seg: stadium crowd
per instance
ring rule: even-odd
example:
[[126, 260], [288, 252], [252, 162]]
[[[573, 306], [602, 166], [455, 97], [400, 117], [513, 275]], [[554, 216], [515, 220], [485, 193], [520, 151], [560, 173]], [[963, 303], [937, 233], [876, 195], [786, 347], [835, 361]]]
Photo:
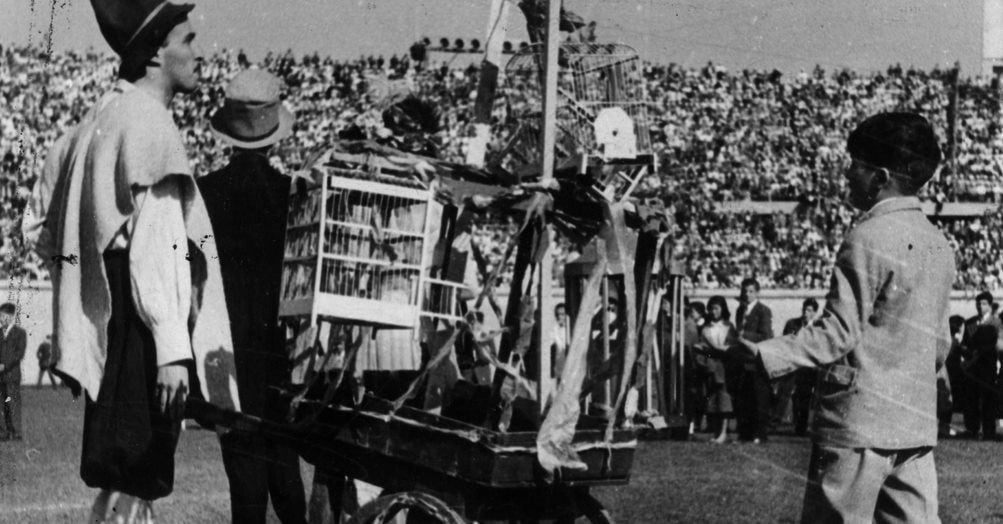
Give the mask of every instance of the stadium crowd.
[[[938, 202], [1001, 202], [1003, 198], [1003, 145], [997, 83], [980, 77], [957, 77], [952, 70], [914, 70], [895, 66], [879, 73], [815, 70], [794, 75], [768, 71], [730, 71], [712, 64], [699, 68], [645, 64], [644, 74], [654, 113], [649, 116], [654, 147], [661, 161], [654, 196], [661, 198], [672, 215], [676, 250], [685, 259], [693, 286], [730, 288], [746, 276], [756, 276], [765, 287], [824, 288], [834, 251], [854, 214], [841, 201], [845, 136], [866, 115], [885, 110], [910, 110], [925, 115], [946, 136], [951, 93], [958, 93], [955, 142], [943, 138], [950, 160], [923, 197]], [[115, 80], [115, 59], [111, 55], [70, 51], [47, 55], [35, 48], [4, 45], [0, 51], [0, 274], [8, 278], [47, 279], [41, 261], [22, 246], [19, 229], [22, 210], [50, 146]], [[339, 133], [354, 124], [370, 135], [379, 133], [383, 125], [379, 78], [403, 77], [411, 90], [440, 109], [443, 130], [438, 137], [439, 154], [454, 161], [463, 159], [477, 81], [477, 68], [427, 67], [417, 74], [408, 57], [371, 57], [342, 62], [313, 54], [297, 58], [289, 52], [268, 54], [258, 65], [280, 75], [289, 87], [284, 100], [298, 115], [294, 137], [275, 150], [273, 161], [283, 169], [299, 168], [312, 151], [337, 139]], [[188, 145], [195, 173], [205, 174], [224, 165], [229, 150], [210, 133], [206, 115], [222, 102], [224, 82], [250, 63], [242, 52], [223, 51], [204, 57], [201, 89], [192, 95], [176, 99], [174, 114]], [[995, 212], [972, 220], [947, 220], [940, 223], [958, 250], [958, 288], [1003, 288], [999, 226], [1003, 216]], [[746, 199], [798, 202], [793, 214], [721, 213], [717, 202]], [[526, 102], [521, 90], [502, 87], [502, 103], [496, 103], [497, 143], [505, 137], [505, 127]], [[475, 238], [490, 261], [496, 261], [512, 224], [482, 230]], [[561, 243], [561, 257], [573, 256], [576, 247]]]

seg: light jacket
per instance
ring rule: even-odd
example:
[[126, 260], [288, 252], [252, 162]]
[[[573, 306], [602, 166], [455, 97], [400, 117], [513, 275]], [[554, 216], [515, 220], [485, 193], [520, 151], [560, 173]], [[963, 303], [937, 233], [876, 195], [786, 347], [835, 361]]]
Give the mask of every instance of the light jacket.
[[926, 219], [917, 198], [907, 197], [884, 200], [865, 213], [848, 233], [838, 253], [823, 317], [797, 333], [757, 343], [763, 364], [772, 378], [781, 376], [800, 368], [821, 367], [816, 396], [815, 438], [822, 444], [847, 447], [901, 449], [934, 445], [937, 439], [936, 372], [950, 348], [949, 315], [949, 295], [955, 276], [954, 254], [943, 234]]
[[54, 297], [54, 343], [63, 355], [57, 367], [79, 382], [93, 400], [98, 396], [107, 350], [107, 327], [111, 312], [111, 297], [102, 257], [136, 211], [135, 190], [154, 186], [169, 177], [177, 177], [188, 245], [176, 246], [187, 251], [191, 261], [191, 314], [187, 328], [191, 335], [191, 350], [203, 397], [224, 408], [239, 408], [233, 377], [232, 341], [221, 277], [209, 218], [193, 177], [180, 135], [169, 110], [161, 102], [127, 82], [122, 81], [90, 110], [76, 127], [50, 151], [47, 166], [33, 196], [40, 201], [28, 206], [44, 216], [40, 230], [36, 226], [39, 252], [50, 255]]

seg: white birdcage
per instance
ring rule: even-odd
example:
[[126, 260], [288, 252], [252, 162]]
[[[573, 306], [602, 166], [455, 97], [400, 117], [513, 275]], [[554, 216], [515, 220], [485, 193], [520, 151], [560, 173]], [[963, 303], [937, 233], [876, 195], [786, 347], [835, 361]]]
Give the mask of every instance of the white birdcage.
[[438, 225], [429, 220], [435, 192], [424, 184], [405, 177], [390, 176], [374, 165], [354, 165], [342, 162], [316, 164], [314, 170], [319, 186], [298, 193], [292, 197], [287, 227], [280, 306], [280, 317], [304, 317], [387, 328], [409, 329], [417, 327], [421, 316], [458, 321], [458, 284], [430, 278], [431, 250], [438, 237]]
[[[656, 169], [651, 143], [647, 100], [641, 61], [633, 48], [622, 44], [604, 43], [565, 42], [559, 48], [558, 101], [556, 111], [556, 157], [559, 166], [579, 161], [582, 174], [592, 169], [600, 186], [598, 190], [611, 200], [619, 200], [629, 195], [641, 178]], [[510, 60], [506, 67], [506, 79], [519, 101], [514, 119], [518, 127], [509, 132], [510, 140], [496, 157], [494, 161], [517, 173], [537, 169], [542, 156], [539, 150], [539, 134], [541, 130], [542, 94], [545, 53], [541, 43], [524, 48]]]
[[[601, 145], [596, 139], [596, 121], [605, 110], [617, 108], [632, 122], [636, 154], [651, 154], [651, 147], [647, 105], [640, 59], [636, 51], [629, 46], [613, 43], [571, 43], [560, 45], [559, 58], [557, 125], [560, 133], [570, 135], [580, 153], [602, 156]], [[508, 62], [505, 70], [508, 81], [518, 86], [520, 99], [524, 98], [527, 102], [523, 107], [521, 116], [540, 113], [542, 101], [542, 76], [545, 51], [540, 43], [523, 49]]]

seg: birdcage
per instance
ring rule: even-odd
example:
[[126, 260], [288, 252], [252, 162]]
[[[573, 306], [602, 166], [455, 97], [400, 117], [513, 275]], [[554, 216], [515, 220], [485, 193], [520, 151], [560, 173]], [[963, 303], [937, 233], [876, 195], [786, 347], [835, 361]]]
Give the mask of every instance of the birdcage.
[[337, 322], [370, 325], [382, 328], [415, 328], [422, 315], [447, 320], [459, 320], [459, 284], [429, 278], [432, 249], [438, 237], [438, 226], [429, 219], [435, 192], [422, 182], [390, 173], [373, 157], [361, 163], [346, 161], [334, 153], [315, 165], [313, 179], [320, 184], [292, 195], [287, 227], [280, 305], [280, 317], [306, 317]]
[[[559, 49], [558, 98], [556, 113], [556, 158], [559, 166], [578, 163], [583, 174], [591, 170], [599, 186], [598, 190], [611, 200], [619, 200], [629, 195], [641, 178], [655, 168], [649, 127], [648, 108], [641, 62], [636, 51], [629, 46], [613, 43], [563, 43]], [[512, 89], [517, 127], [509, 132], [510, 138], [494, 160], [515, 172], [521, 172], [520, 165], [532, 170], [542, 156], [539, 150], [543, 93], [544, 47], [538, 43], [523, 49], [510, 60], [506, 67], [506, 80]]]

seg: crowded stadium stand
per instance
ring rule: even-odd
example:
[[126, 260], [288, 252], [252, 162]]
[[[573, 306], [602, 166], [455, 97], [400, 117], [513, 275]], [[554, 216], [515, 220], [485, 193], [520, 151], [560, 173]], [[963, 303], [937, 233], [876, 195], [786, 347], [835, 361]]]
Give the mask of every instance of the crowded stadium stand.
[[[730, 70], [711, 64], [697, 68], [648, 63], [644, 70], [652, 111], [652, 137], [661, 170], [638, 191], [639, 196], [663, 200], [675, 226], [670, 238], [686, 265], [690, 285], [700, 288], [734, 287], [746, 276], [757, 276], [765, 288], [825, 288], [836, 247], [855, 214], [842, 200], [845, 137], [862, 118], [880, 111], [905, 110], [924, 114], [939, 130], [947, 156], [944, 168], [923, 194], [931, 219], [944, 230], [957, 252], [959, 290], [1003, 288], [1003, 263], [1000, 254], [1003, 219], [998, 207], [1003, 197], [1003, 131], [1000, 127], [1000, 91], [996, 79], [960, 76], [955, 69], [919, 70], [894, 66], [880, 72], [816, 69], [789, 75], [776, 71]], [[7, 279], [46, 280], [43, 262], [22, 246], [19, 217], [51, 143], [77, 121], [115, 79], [116, 60], [111, 55], [69, 51], [46, 55], [38, 48], [3, 45], [0, 51], [0, 272]], [[288, 53], [267, 55], [259, 65], [280, 75], [288, 85], [285, 101], [298, 115], [295, 135], [274, 151], [273, 161], [283, 170], [297, 169], [311, 152], [338, 139], [339, 132], [355, 124], [371, 137], [383, 132], [380, 101], [372, 88], [373, 78], [406, 77], [411, 89], [440, 109], [445, 131], [438, 136], [440, 156], [463, 162], [477, 84], [477, 66], [445, 63], [416, 69], [408, 57], [369, 57], [345, 62], [312, 54], [298, 58]], [[243, 52], [223, 51], [204, 58], [202, 88], [195, 94], [175, 99], [174, 114], [190, 149], [195, 172], [200, 175], [223, 166], [229, 153], [209, 131], [207, 115], [223, 101], [222, 85], [238, 70], [250, 65]], [[518, 86], [504, 85], [495, 106], [494, 138], [488, 149], [499, 148], [512, 128], [510, 115], [526, 102]], [[486, 220], [473, 237], [490, 261], [498, 261], [515, 224]], [[579, 247], [565, 240], [555, 251], [563, 260], [575, 257]]]

